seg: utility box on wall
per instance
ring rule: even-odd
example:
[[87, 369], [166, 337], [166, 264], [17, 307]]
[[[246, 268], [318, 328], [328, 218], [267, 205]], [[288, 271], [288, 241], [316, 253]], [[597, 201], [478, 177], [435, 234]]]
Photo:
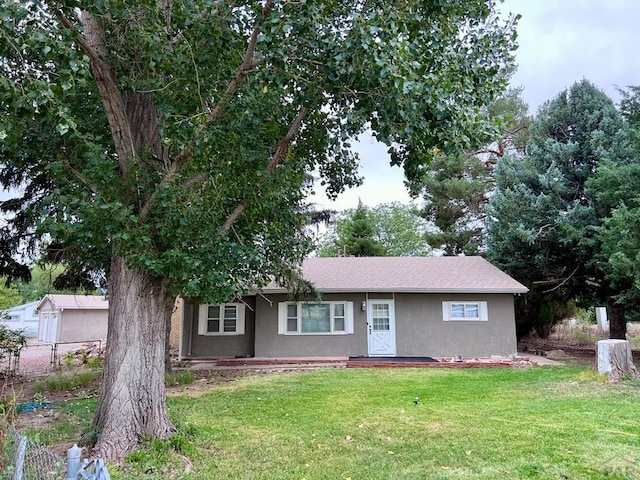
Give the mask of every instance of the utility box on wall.
[[38, 339], [45, 342], [56, 343], [71, 342], [69, 343], [105, 339], [107, 335], [108, 313], [108, 302], [103, 296], [81, 295], [63, 295], [47, 294], [38, 304], [36, 308], [39, 312], [39, 328]]

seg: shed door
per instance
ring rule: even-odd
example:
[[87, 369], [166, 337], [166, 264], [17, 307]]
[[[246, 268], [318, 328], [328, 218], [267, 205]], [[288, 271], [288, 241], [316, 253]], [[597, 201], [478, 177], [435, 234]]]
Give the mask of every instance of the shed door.
[[49, 320], [49, 314], [41, 311], [39, 319], [38, 336], [38, 341], [47, 341], [47, 336]]
[[41, 319], [39, 327], [39, 340], [53, 343], [57, 342], [58, 332], [58, 315], [54, 312], [40, 312]]
[[368, 343], [368, 354], [371, 356], [396, 356], [396, 338], [395, 327], [394, 304], [393, 300], [373, 300], [369, 299], [367, 303]]

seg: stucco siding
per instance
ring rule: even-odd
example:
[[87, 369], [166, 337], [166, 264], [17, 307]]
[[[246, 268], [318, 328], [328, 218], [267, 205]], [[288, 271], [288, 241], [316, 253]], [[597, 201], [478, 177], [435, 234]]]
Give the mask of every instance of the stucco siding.
[[[368, 336], [367, 313], [361, 309], [362, 302], [368, 299], [393, 299], [395, 312], [396, 356], [428, 356], [441, 357], [461, 355], [465, 357], [499, 355], [508, 355], [516, 352], [516, 339], [513, 294], [436, 294], [414, 293], [363, 293], [341, 294], [323, 294], [323, 301], [353, 301], [353, 334], [286, 335], [278, 333], [278, 304], [289, 300], [286, 294], [270, 294], [265, 298], [261, 296], [244, 298], [247, 303], [244, 335], [214, 336], [198, 335], [198, 303], [185, 301], [183, 314], [181, 356], [185, 358], [211, 357], [222, 358], [241, 356], [251, 356], [271, 358], [296, 357], [343, 357], [368, 355]], [[487, 302], [487, 321], [443, 321], [443, 302]]]
[[367, 334], [366, 313], [361, 310], [361, 304], [365, 297], [365, 293], [360, 294], [325, 294], [322, 298], [326, 301], [354, 301], [354, 334], [326, 335], [278, 335], [278, 303], [287, 301], [287, 295], [268, 295], [269, 302], [261, 297], [257, 297], [256, 308], [259, 313], [256, 326], [255, 356], [260, 357], [339, 357], [363, 355], [367, 355]]
[[245, 311], [245, 330], [243, 335], [222, 335], [218, 336], [198, 334], [198, 303], [194, 301], [184, 301], [183, 329], [181, 351], [181, 358], [200, 358], [204, 357], [221, 358], [231, 358], [239, 356], [254, 356], [255, 315], [256, 305], [255, 297], [243, 297], [246, 306]]
[[58, 314], [60, 319], [58, 342], [80, 342], [94, 340], [107, 339], [107, 334], [108, 312], [105, 310], [65, 310]]
[[[503, 294], [482, 295], [474, 294], [454, 295], [432, 294], [395, 294], [397, 356], [450, 356], [461, 355], [466, 357], [473, 356], [508, 355], [516, 352], [516, 339], [513, 294]], [[443, 321], [442, 303], [447, 301], [487, 301], [488, 321]]]
[[[494, 294], [490, 295], [468, 294], [463, 295], [447, 294], [388, 294], [374, 293], [369, 298], [393, 298], [395, 308], [397, 356], [476, 356], [507, 355], [516, 352], [516, 337], [512, 294]], [[342, 300], [354, 302], [354, 335], [278, 335], [278, 302], [286, 301], [286, 295], [269, 295], [272, 305], [259, 297], [256, 305], [259, 315], [256, 324], [256, 343], [255, 354], [259, 357], [294, 357], [355, 356], [368, 355], [366, 313], [361, 310], [360, 305], [367, 297], [363, 294], [324, 294], [323, 301]], [[487, 301], [488, 321], [443, 321], [442, 303], [447, 301]]]

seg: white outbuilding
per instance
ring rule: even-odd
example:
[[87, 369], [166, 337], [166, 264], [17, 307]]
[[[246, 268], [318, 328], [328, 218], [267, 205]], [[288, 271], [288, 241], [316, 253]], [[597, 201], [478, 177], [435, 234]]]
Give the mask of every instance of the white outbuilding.
[[106, 339], [107, 335], [108, 311], [108, 302], [104, 296], [48, 294], [41, 299], [36, 308], [39, 312], [39, 329], [38, 340], [46, 342], [56, 343], [69, 342], [81, 342]]
[[9, 308], [6, 311], [0, 312], [0, 322], [7, 326], [10, 329], [23, 331], [26, 337], [37, 337], [38, 333], [39, 318], [36, 309], [36, 307], [39, 302], [36, 301]]

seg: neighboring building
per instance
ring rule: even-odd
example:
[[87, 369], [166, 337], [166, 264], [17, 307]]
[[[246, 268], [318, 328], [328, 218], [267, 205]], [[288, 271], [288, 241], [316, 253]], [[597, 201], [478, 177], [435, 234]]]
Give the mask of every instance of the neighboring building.
[[175, 300], [171, 318], [171, 329], [169, 337], [169, 345], [173, 354], [175, 351], [176, 355], [179, 349], [180, 339], [181, 326], [183, 307], [183, 299], [179, 297]]
[[39, 327], [38, 340], [53, 343], [64, 342], [80, 342], [104, 339], [107, 337], [108, 303], [104, 296], [82, 295], [68, 295], [48, 294], [39, 301], [36, 307], [39, 313]]
[[507, 355], [517, 352], [514, 310], [514, 295], [527, 293], [528, 289], [481, 257], [344, 257], [340, 258], [312, 258], [305, 261], [302, 268], [304, 278], [313, 283], [322, 296], [321, 301], [289, 301], [287, 290], [273, 283], [256, 295], [244, 297], [221, 305], [201, 305], [194, 301], [185, 301], [182, 308], [180, 347], [180, 358], [221, 358], [252, 356], [269, 358], [294, 357], [409, 356], [476, 356]]
[[38, 302], [36, 301], [10, 308], [0, 313], [0, 323], [4, 324], [9, 328], [13, 330], [23, 330], [27, 337], [38, 337], [38, 330], [39, 318], [36, 309]]

